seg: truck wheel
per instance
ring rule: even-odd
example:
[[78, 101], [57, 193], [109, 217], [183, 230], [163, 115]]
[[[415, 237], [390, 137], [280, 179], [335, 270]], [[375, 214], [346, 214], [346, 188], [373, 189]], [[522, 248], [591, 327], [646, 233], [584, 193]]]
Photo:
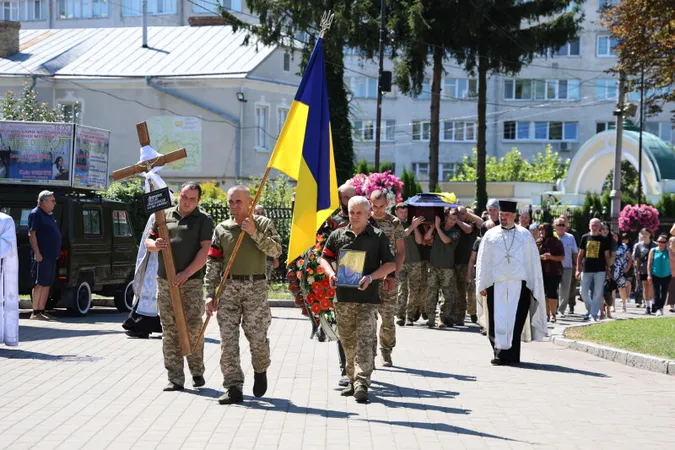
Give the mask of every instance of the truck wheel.
[[133, 307], [134, 296], [133, 285], [133, 279], [117, 290], [114, 296], [114, 303], [119, 312], [128, 312], [132, 311]]
[[74, 296], [72, 305], [68, 307], [69, 313], [74, 316], [85, 316], [90, 311], [92, 302], [92, 294], [90, 286], [87, 281], [80, 281], [77, 287], [73, 289]]

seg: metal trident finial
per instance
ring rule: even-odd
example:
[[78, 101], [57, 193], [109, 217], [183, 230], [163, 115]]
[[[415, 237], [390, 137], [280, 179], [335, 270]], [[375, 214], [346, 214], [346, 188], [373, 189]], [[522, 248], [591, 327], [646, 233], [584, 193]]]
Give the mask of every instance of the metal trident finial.
[[325, 34], [331, 27], [335, 14], [330, 11], [326, 11], [328, 12], [324, 12], [321, 20], [320, 27], [321, 31], [320, 32], [320, 38], [324, 38]]

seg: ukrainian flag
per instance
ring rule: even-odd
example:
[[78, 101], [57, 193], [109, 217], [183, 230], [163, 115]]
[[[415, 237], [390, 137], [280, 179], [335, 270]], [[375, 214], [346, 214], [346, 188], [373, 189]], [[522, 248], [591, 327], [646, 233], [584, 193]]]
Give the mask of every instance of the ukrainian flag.
[[316, 233], [320, 227], [339, 205], [339, 200], [331, 132], [327, 89], [323, 53], [323, 41], [321, 37], [317, 42], [267, 167], [277, 169], [297, 181], [295, 200], [288, 253], [288, 261], [292, 261], [315, 245]]

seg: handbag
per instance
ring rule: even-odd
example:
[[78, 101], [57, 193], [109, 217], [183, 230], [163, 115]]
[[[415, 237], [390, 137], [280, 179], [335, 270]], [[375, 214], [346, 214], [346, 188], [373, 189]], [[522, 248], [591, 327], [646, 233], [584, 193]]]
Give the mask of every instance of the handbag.
[[604, 292], [606, 293], [610, 293], [615, 290], [616, 290], [618, 286], [615, 280], [611, 278], [610, 279], [606, 279], [604, 285]]

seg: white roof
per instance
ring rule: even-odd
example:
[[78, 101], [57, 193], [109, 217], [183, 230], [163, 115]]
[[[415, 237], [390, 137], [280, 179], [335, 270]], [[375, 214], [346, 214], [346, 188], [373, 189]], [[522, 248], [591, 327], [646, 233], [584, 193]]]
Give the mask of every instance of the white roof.
[[235, 33], [230, 26], [202, 26], [198, 27], [148, 27], [148, 48], [142, 48], [142, 27], [78, 29], [20, 30], [20, 52], [7, 58], [0, 58], [0, 75], [54, 75], [60, 77], [134, 77], [157, 76], [203, 76], [244, 77], [266, 59], [277, 46], [265, 46], [252, 38], [247, 46], [242, 45], [247, 32], [242, 30]]

